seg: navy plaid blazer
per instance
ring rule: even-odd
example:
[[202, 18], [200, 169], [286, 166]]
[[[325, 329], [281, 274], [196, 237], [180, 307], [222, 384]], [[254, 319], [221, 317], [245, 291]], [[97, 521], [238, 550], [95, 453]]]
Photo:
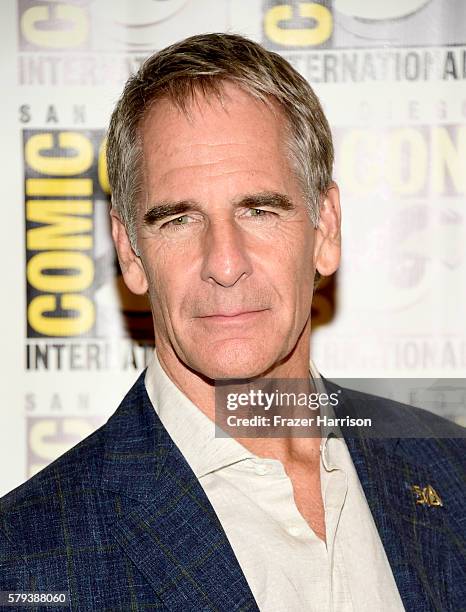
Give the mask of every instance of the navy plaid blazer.
[[[246, 612], [259, 609], [224, 531], [196, 476], [160, 421], [146, 393], [143, 372], [108, 422], [22, 485], [0, 499], [0, 591], [68, 592], [70, 599], [65, 609], [76, 611], [141, 611], [145, 610]], [[379, 399], [376, 409], [385, 411], [388, 421], [398, 418], [401, 409], [407, 430], [426, 432], [425, 439], [369, 439], [344, 435], [391, 566], [405, 609], [418, 612], [466, 610], [465, 479], [466, 439], [458, 437], [459, 426], [451, 424], [452, 437], [434, 439], [427, 437], [438, 417], [416, 409], [408, 409], [388, 400]], [[336, 416], [369, 412], [374, 408], [373, 396], [342, 389], [340, 404], [335, 408]], [[411, 485], [430, 486], [441, 496], [443, 507], [417, 503]], [[340, 388], [325, 379], [327, 390], [334, 391]], [[28, 608], [24, 609], [55, 610], [64, 608]]]

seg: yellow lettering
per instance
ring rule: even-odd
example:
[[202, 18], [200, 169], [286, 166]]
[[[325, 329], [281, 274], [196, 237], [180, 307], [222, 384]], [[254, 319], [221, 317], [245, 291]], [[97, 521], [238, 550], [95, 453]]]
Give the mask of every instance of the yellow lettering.
[[[22, 15], [20, 23], [21, 30], [25, 38], [31, 43], [41, 47], [50, 48], [67, 48], [76, 47], [85, 42], [89, 32], [89, 24], [85, 11], [77, 6], [61, 4], [55, 4], [51, 6], [36, 6], [28, 8]], [[59, 29], [54, 22], [59, 21], [64, 22]]]
[[425, 183], [428, 163], [428, 154], [426, 144], [422, 135], [419, 131], [413, 128], [396, 129], [390, 136], [388, 146], [388, 179], [393, 190], [401, 194], [412, 194], [420, 191]]
[[60, 148], [64, 150], [62, 155], [46, 155], [43, 153], [53, 151], [53, 134], [49, 133], [37, 134], [31, 137], [26, 144], [25, 151], [25, 157], [28, 164], [32, 169], [42, 174], [62, 176], [69, 176], [79, 174], [89, 169], [93, 161], [94, 154], [92, 144], [88, 138], [81, 134], [76, 132], [62, 132], [58, 134], [58, 144]]
[[92, 179], [84, 178], [30, 178], [26, 180], [26, 195], [31, 196], [92, 196], [93, 192], [93, 188]]
[[27, 250], [73, 249], [88, 250], [92, 249], [92, 219], [77, 215], [92, 215], [92, 201], [88, 200], [28, 200], [26, 211], [28, 221], [45, 224], [43, 226], [30, 229], [27, 233]]
[[[36, 254], [28, 261], [27, 268], [27, 276], [29, 283], [39, 291], [55, 293], [63, 293], [75, 291], [82, 291], [88, 288], [92, 283], [94, 276], [94, 265], [92, 259], [83, 253], [62, 251], [47, 251]], [[46, 272], [54, 270], [61, 273], [57, 273], [51, 274]], [[62, 273], [66, 270], [67, 273]]]
[[[29, 435], [29, 444], [32, 451], [40, 457], [46, 460], [51, 461], [68, 450], [73, 445], [91, 433], [93, 429], [90, 424], [83, 419], [73, 418], [60, 419], [61, 423], [56, 420], [42, 420], [34, 424], [31, 428]], [[74, 435], [75, 440], [71, 442], [69, 438]]]
[[333, 27], [333, 20], [331, 12], [323, 5], [312, 2], [300, 2], [298, 9], [300, 18], [314, 19], [316, 23], [315, 27], [291, 28], [283, 28], [279, 24], [293, 19], [293, 8], [288, 5], [280, 5], [273, 7], [265, 14], [264, 23], [265, 32], [270, 40], [281, 45], [288, 46], [315, 46], [324, 43], [331, 35]]
[[73, 311], [77, 312], [77, 316], [72, 317], [70, 316], [47, 316], [47, 312], [51, 315], [58, 309], [58, 296], [52, 295], [44, 295], [35, 297], [30, 303], [28, 309], [28, 320], [31, 327], [40, 334], [55, 337], [77, 336], [81, 334], [85, 333], [91, 329], [95, 320], [95, 312], [93, 303], [86, 296], [70, 294], [61, 297], [61, 306], [64, 311]]
[[98, 160], [98, 177], [99, 183], [102, 189], [106, 194], [110, 194], [111, 192], [108, 176], [107, 168], [106, 153], [106, 144], [108, 140], [104, 139], [99, 149]]
[[460, 193], [466, 193], [466, 126], [459, 126], [457, 133], [457, 148], [454, 146], [449, 133], [444, 126], [433, 127], [431, 143], [432, 169], [431, 178], [433, 191], [438, 194], [442, 194], [446, 192], [446, 172], [447, 168], [453, 186], [456, 191]]

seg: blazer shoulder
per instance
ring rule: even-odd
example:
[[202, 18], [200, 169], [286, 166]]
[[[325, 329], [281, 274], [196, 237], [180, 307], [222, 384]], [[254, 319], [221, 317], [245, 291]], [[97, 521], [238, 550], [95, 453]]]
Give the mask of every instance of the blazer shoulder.
[[63, 521], [65, 515], [76, 523], [80, 523], [80, 513], [84, 511], [83, 502], [96, 498], [102, 468], [103, 440], [103, 425], [54, 461], [0, 499], [0, 584], [4, 578], [10, 586], [16, 584], [13, 578], [19, 572], [23, 577], [19, 584], [27, 584], [26, 577], [20, 572], [27, 573], [34, 555], [51, 550], [57, 550], [63, 546]]
[[116, 409], [106, 422], [93, 432], [29, 479], [8, 493], [0, 499], [0, 515], [12, 511], [17, 507], [27, 504], [32, 499], [44, 498], [48, 495], [57, 495], [57, 486], [68, 490], [74, 487], [85, 486], [90, 488], [99, 486], [106, 441], [108, 432], [118, 429], [118, 424], [123, 422], [122, 426], [124, 430], [130, 426], [131, 419], [126, 418], [126, 414], [133, 414], [141, 403], [141, 399], [145, 389], [144, 382], [144, 370]]
[[23, 483], [9, 492], [0, 499], [0, 516], [9, 514], [39, 498], [47, 499], [48, 496], [57, 496], [57, 482], [69, 489], [72, 486], [91, 486], [96, 480], [103, 453], [104, 438], [103, 434], [106, 423], [104, 424]]
[[332, 381], [324, 379], [326, 388], [330, 391], [339, 392], [342, 400], [335, 409], [339, 416], [351, 416], [359, 418], [370, 418], [377, 428], [377, 436], [386, 443], [387, 448], [393, 449], [396, 440], [397, 452], [401, 452], [411, 460], [425, 464], [452, 463], [464, 469], [466, 465], [466, 428], [451, 420], [434, 413], [428, 410], [372, 394], [343, 387]]

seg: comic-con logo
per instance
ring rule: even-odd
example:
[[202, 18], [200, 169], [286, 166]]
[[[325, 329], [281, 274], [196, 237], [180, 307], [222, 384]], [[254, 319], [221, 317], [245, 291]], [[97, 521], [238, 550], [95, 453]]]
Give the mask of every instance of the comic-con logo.
[[31, 129], [23, 131], [25, 182], [27, 321], [27, 338], [51, 337], [58, 338], [77, 337], [110, 338], [129, 336], [135, 339], [153, 339], [152, 317], [146, 296], [135, 296], [125, 286], [116, 258], [110, 232], [109, 201], [110, 189], [106, 167], [104, 130], [46, 130]]
[[94, 260], [94, 209], [96, 196], [103, 191], [98, 179], [98, 165], [96, 161], [102, 154], [99, 150], [104, 134], [89, 131], [25, 130], [23, 134], [25, 175], [26, 259], [27, 295], [27, 337], [63, 337], [93, 335], [95, 331], [96, 311], [94, 300], [95, 265]]
[[157, 46], [156, 41], [158, 40], [157, 27], [163, 26], [168, 20], [178, 15], [190, 0], [140, 0], [130, 3], [126, 0], [100, 0], [92, 5], [92, 18], [94, 27], [99, 31], [105, 34], [109, 41], [114, 41], [120, 46], [132, 51], [150, 50]]
[[461, 286], [466, 270], [465, 249], [466, 228], [463, 202], [466, 191], [466, 126], [460, 124], [393, 126], [377, 129], [363, 127], [337, 128], [335, 132], [337, 180], [347, 200], [351, 201], [352, 216], [347, 222], [348, 246], [351, 254], [347, 272], [350, 279], [365, 275], [370, 279], [370, 291], [352, 292], [350, 300], [355, 310], [371, 308], [374, 313], [398, 312], [424, 304], [430, 304], [424, 310], [426, 318], [449, 309], [448, 325], [462, 316], [463, 301], [457, 298], [446, 300], [452, 288]]
[[[397, 47], [408, 45], [430, 45], [432, 41], [432, 30], [435, 31], [437, 45], [462, 43], [464, 38], [457, 26], [457, 16], [462, 10], [462, 0], [451, 0], [448, 15], [445, 13], [443, 0], [370, 0], [321, 0], [311, 1], [289, 0], [263, 0], [263, 41], [266, 46], [281, 50], [292, 49], [382, 47], [388, 45]], [[442, 23], [437, 26], [439, 12], [442, 12]]]
[[139, 0], [132, 2], [125, 0], [96, 0], [87, 2], [80, 0], [18, 0], [18, 17], [19, 43], [21, 51], [76, 51], [109, 50], [117, 48], [133, 51], [140, 51], [146, 48], [152, 49], [157, 38], [154, 28], [174, 16], [183, 9], [190, 0]]
[[50, 415], [37, 417], [35, 416], [27, 417], [26, 421], [27, 437], [27, 477], [29, 478], [45, 467], [52, 461], [92, 433], [104, 420], [98, 416], [87, 416], [83, 417]]

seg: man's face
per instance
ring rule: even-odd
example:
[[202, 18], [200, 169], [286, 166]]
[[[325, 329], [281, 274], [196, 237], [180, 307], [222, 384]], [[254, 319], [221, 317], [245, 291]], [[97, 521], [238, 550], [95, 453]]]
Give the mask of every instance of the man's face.
[[[317, 245], [315, 239], [316, 234], [306, 210], [302, 192], [286, 158], [285, 119], [277, 107], [276, 113], [238, 88], [226, 85], [224, 106], [213, 96], [208, 101], [200, 95], [191, 107], [191, 119], [186, 118], [171, 102], [164, 100], [157, 103], [142, 125], [145, 202], [138, 212], [137, 236], [140, 258], [130, 266], [122, 265], [127, 285], [135, 292], [142, 293], [148, 290], [153, 312], [157, 353], [176, 355], [184, 364], [212, 379], [249, 377], [259, 375], [287, 356], [296, 346], [301, 335], [304, 345], [308, 337]], [[116, 238], [120, 261], [125, 257]]]

